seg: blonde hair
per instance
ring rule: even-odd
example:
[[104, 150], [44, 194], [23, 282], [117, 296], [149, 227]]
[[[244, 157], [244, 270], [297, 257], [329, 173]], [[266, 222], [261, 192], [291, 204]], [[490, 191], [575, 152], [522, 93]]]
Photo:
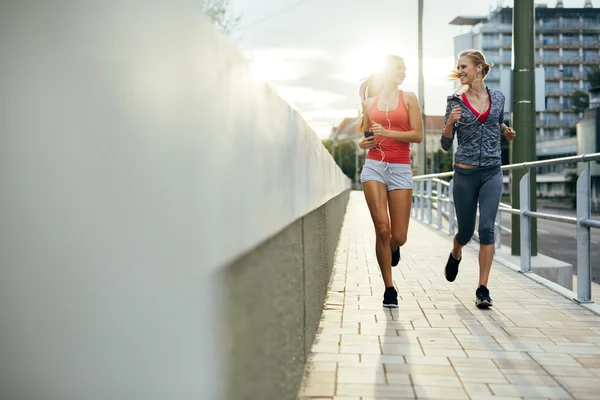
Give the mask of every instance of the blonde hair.
[[[475, 50], [465, 50], [459, 54], [457, 59], [460, 59], [462, 57], [468, 57], [477, 67], [481, 66], [482, 81], [485, 78], [494, 64], [492, 63], [487, 63], [486, 59], [482, 52]], [[449, 76], [450, 80], [455, 80], [460, 81], [457, 68], [455, 67]]]
[[[370, 76], [362, 81], [359, 90], [359, 95], [362, 102], [370, 98], [374, 97], [378, 95], [383, 91], [384, 83], [384, 77], [383, 72], [379, 72]], [[390, 55], [386, 57], [386, 64], [395, 61], [405, 61], [399, 56], [394, 55]], [[358, 128], [358, 132], [362, 132], [364, 128], [363, 126], [364, 118], [363, 114], [362, 109], [359, 117]]]

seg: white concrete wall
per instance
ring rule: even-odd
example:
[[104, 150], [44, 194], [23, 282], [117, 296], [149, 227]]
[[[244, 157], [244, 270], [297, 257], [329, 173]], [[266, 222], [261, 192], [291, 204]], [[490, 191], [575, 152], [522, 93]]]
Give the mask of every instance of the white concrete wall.
[[43, 1], [11, 0], [0, 5], [0, 287], [0, 399], [141, 399], [220, 398], [223, 392], [219, 357], [220, 287], [216, 272], [230, 261], [348, 188], [349, 182], [297, 112], [275, 95], [266, 85], [253, 81], [243, 57], [201, 18], [197, 1]]

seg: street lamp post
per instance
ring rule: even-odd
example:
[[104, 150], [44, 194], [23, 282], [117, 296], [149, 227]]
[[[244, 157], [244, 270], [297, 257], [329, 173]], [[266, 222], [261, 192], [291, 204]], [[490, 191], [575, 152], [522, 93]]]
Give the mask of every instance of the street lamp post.
[[[536, 160], [536, 155], [535, 66], [535, 48], [534, 41], [535, 37], [534, 0], [520, 0], [514, 2], [513, 17], [513, 78], [512, 82], [513, 104], [513, 125], [517, 135], [511, 146], [511, 163], [519, 163]], [[527, 170], [512, 170], [511, 207], [520, 209], [520, 197], [519, 182]], [[520, 255], [520, 215], [512, 215], [511, 254]], [[536, 171], [534, 167], [530, 172], [530, 211], [536, 211]], [[531, 242], [531, 255], [537, 255], [537, 219], [532, 218], [530, 238]]]
[[[418, 52], [419, 66], [418, 89], [418, 94], [422, 115], [421, 114], [423, 131], [424, 133], [426, 130], [426, 120], [424, 104], [424, 88], [423, 65], [423, 0], [418, 0]], [[423, 176], [426, 172], [427, 159], [426, 144], [426, 137], [424, 137], [422, 141], [418, 146], [418, 174]]]

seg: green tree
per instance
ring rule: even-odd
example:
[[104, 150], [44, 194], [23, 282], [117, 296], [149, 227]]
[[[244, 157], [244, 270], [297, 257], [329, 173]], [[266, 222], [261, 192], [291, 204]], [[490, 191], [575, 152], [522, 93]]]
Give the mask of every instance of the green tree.
[[[337, 165], [338, 165], [345, 175], [354, 181], [355, 177], [356, 159], [355, 152], [357, 151], [358, 147], [353, 140], [349, 140], [338, 142], [337, 141], [333, 147], [331, 140], [324, 140], [322, 142], [326, 149], [333, 155]], [[359, 174], [366, 157], [362, 154], [359, 154], [358, 160]]]
[[448, 172], [453, 170], [453, 157], [452, 148], [447, 151], [439, 150], [437, 151], [439, 163], [439, 171], [442, 172]]
[[588, 69], [587, 81], [591, 84], [590, 85], [591, 88], [600, 87], [600, 65], [596, 65]]
[[216, 27], [225, 34], [228, 35], [238, 26], [241, 20], [241, 15], [235, 14], [230, 6], [230, 0], [201, 0], [202, 10], [207, 17], [213, 24]]
[[578, 90], [573, 93], [573, 108], [577, 113], [581, 113], [585, 111], [589, 106], [589, 94], [580, 90]]
[[[589, 106], [589, 93], [579, 90], [578, 90], [573, 93], [573, 109], [578, 113], [585, 111]], [[587, 78], [585, 79], [589, 82], [590, 88], [600, 87], [600, 65], [596, 65], [588, 69]]]

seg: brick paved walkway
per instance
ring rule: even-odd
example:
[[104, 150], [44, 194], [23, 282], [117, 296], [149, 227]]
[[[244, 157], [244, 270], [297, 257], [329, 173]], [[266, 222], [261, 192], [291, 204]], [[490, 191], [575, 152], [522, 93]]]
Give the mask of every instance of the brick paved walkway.
[[504, 266], [494, 263], [489, 287], [496, 306], [488, 310], [479, 310], [473, 305], [478, 266], [474, 249], [465, 248], [458, 279], [452, 285], [443, 278], [443, 267], [451, 246], [450, 237], [412, 219], [408, 241], [402, 250], [402, 260], [394, 272], [394, 280], [399, 292], [399, 309], [385, 310], [381, 305], [383, 286], [374, 252], [374, 231], [362, 192], [352, 192], [336, 257], [336, 263], [318, 334], [312, 352], [299, 398], [349, 400], [416, 398], [447, 399], [600, 399], [600, 317]]

